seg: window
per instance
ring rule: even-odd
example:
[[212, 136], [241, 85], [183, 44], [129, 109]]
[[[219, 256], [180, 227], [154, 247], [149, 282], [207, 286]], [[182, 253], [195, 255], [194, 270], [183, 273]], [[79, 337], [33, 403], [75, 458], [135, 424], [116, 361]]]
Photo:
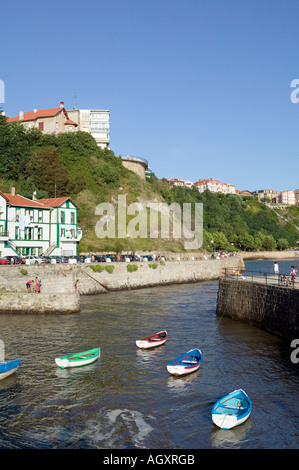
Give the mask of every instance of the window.
[[60, 220], [63, 225], [65, 222], [65, 212], [63, 211], [61, 211], [61, 215]]
[[65, 228], [61, 228], [61, 237], [64, 237], [65, 235]]
[[71, 212], [71, 224], [75, 224], [76, 223], [75, 220], [75, 212]]
[[40, 122], [38, 125], [38, 127], [40, 131], [44, 131], [44, 122]]
[[25, 240], [33, 240], [33, 228], [27, 227], [25, 230]]
[[38, 228], [38, 231], [37, 236], [38, 240], [42, 240], [43, 238], [43, 230], [42, 228]]
[[95, 123], [91, 123], [91, 131], [109, 131], [109, 124], [94, 122]]
[[41, 223], [43, 222], [43, 212], [44, 211], [40, 210], [38, 212], [38, 222]]

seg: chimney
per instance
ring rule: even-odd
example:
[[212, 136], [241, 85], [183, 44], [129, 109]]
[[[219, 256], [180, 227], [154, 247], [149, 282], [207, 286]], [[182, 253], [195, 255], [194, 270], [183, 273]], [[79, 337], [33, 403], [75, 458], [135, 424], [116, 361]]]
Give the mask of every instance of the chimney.
[[36, 191], [33, 192], [32, 200], [36, 200], [37, 199], [36, 196]]
[[24, 115], [23, 111], [20, 111], [19, 114], [19, 120], [23, 120], [24, 119]]
[[64, 102], [62, 101], [60, 101], [60, 108], [64, 108]]
[[15, 187], [11, 187], [11, 195], [14, 196], [15, 196]]

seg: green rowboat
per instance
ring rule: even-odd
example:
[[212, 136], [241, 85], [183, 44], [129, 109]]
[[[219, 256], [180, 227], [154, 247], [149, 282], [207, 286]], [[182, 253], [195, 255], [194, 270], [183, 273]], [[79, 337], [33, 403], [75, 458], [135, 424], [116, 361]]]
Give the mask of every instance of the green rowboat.
[[100, 348], [101, 347], [82, 352], [65, 356], [60, 358], [56, 358], [55, 361], [58, 366], [62, 369], [70, 367], [78, 367], [93, 363], [99, 356], [100, 358]]

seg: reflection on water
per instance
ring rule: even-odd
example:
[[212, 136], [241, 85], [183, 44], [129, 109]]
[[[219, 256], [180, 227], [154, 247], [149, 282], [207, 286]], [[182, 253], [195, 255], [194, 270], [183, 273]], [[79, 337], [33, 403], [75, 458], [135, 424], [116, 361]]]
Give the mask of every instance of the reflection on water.
[[246, 438], [252, 426], [250, 416], [249, 419], [243, 424], [236, 427], [232, 429], [226, 430], [218, 428], [215, 425], [211, 432], [211, 436], [210, 436], [213, 447], [220, 448], [238, 448], [243, 447], [240, 445], [246, 443]]
[[[0, 448], [138, 448], [161, 449], [238, 448], [298, 448], [297, 430], [299, 425], [298, 370], [288, 359], [285, 348], [279, 339], [247, 324], [223, 318], [220, 322], [215, 313], [217, 281], [188, 285], [170, 286], [82, 298], [82, 308], [80, 314], [64, 316], [56, 315], [4, 315], [0, 316], [0, 329], [7, 359], [21, 358], [22, 362], [16, 374], [0, 382]], [[243, 388], [253, 401], [252, 415], [246, 423], [230, 431], [220, 430], [212, 422], [211, 411], [214, 404], [219, 398], [238, 388]], [[199, 347], [204, 355], [199, 371], [183, 377], [174, 377], [167, 372], [166, 365], [174, 358], [195, 347]], [[101, 357], [94, 363], [78, 369], [59, 369], [54, 358], [78, 351], [90, 349], [101, 345]], [[164, 329], [168, 330], [168, 338], [165, 344], [151, 350], [140, 350], [136, 345], [135, 340]]]

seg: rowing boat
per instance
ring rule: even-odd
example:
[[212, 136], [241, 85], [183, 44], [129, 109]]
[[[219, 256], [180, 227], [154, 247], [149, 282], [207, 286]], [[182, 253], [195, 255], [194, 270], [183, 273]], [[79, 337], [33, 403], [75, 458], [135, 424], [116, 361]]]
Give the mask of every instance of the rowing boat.
[[227, 395], [217, 401], [213, 407], [212, 412], [212, 419], [214, 423], [219, 427], [223, 429], [230, 429], [245, 422], [250, 415], [252, 408], [252, 404], [250, 399], [246, 393], [241, 389], [234, 391]]
[[0, 380], [1, 380], [7, 377], [16, 372], [17, 369], [21, 361], [21, 359], [17, 359], [15, 360], [14, 360], [3, 362], [0, 363]]
[[136, 344], [139, 348], [144, 349], [152, 348], [158, 346], [159, 346], [165, 343], [168, 335], [167, 334], [166, 330], [165, 330], [158, 333], [157, 333], [136, 341]]
[[196, 348], [191, 350], [175, 359], [166, 366], [169, 373], [178, 376], [184, 375], [195, 371], [199, 369], [202, 358], [202, 354], [200, 350]]
[[62, 369], [70, 367], [78, 367], [93, 363], [99, 356], [100, 358], [100, 346], [99, 348], [95, 348], [90, 350], [74, 354], [69, 355], [55, 359], [56, 364]]

